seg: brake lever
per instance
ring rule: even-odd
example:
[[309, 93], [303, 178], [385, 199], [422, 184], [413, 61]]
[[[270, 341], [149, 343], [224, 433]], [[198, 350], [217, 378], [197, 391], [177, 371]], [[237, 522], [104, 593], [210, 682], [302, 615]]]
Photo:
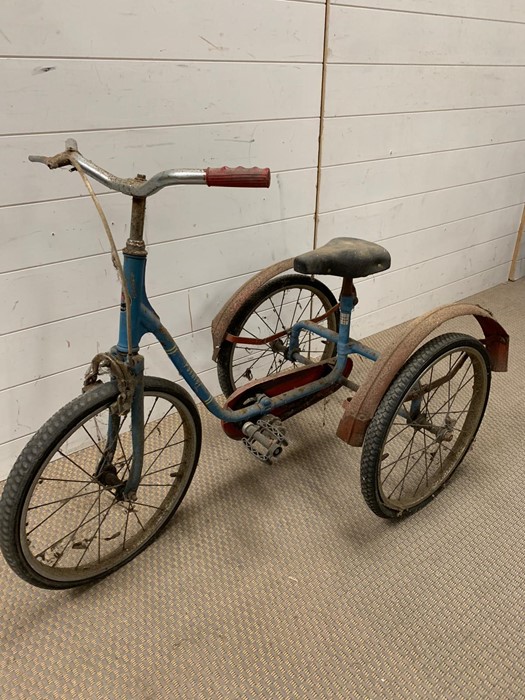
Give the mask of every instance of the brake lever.
[[45, 164], [50, 169], [54, 169], [66, 166], [71, 164], [71, 153], [78, 153], [78, 146], [75, 139], [70, 138], [66, 140], [66, 150], [54, 156], [50, 157], [34, 155], [30, 155], [28, 158], [30, 162], [35, 162]]

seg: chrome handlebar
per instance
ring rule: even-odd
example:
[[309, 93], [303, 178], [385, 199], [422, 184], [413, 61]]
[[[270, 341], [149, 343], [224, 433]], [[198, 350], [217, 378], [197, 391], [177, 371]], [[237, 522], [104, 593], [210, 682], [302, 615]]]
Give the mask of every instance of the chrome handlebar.
[[160, 172], [146, 180], [140, 177], [130, 178], [119, 178], [84, 157], [78, 150], [77, 142], [73, 139], [67, 139], [65, 151], [51, 157], [29, 155], [29, 161], [42, 163], [53, 169], [59, 168], [70, 165], [78, 165], [81, 170], [98, 182], [111, 189], [133, 197], [143, 198], [153, 194], [168, 186], [180, 184], [206, 184], [206, 170], [168, 170]]
[[269, 168], [247, 168], [241, 167], [231, 168], [227, 167], [192, 170], [168, 170], [160, 172], [147, 180], [144, 175], [133, 178], [120, 178], [112, 174], [85, 158], [78, 150], [77, 142], [73, 139], [66, 139], [66, 150], [52, 157], [40, 156], [29, 156], [29, 161], [43, 163], [51, 169], [72, 165], [110, 189], [138, 198], [144, 198], [155, 193], [168, 186], [182, 184], [203, 184], [216, 187], [262, 187], [266, 188], [270, 186], [271, 175]]

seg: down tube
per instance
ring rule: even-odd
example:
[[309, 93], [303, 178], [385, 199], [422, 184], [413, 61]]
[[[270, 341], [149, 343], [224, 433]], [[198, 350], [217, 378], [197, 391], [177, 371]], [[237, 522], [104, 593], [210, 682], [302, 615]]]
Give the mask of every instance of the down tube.
[[171, 335], [161, 323], [159, 317], [152, 311], [143, 305], [141, 312], [143, 319], [144, 326], [157, 337], [169, 358], [183, 378], [199, 398], [214, 415], [219, 418], [223, 418], [223, 410], [219, 403], [217, 402], [189, 364]]
[[[244, 408], [233, 410], [221, 407], [195, 373], [169, 333], [160, 323], [160, 319], [146, 308], [144, 309], [145, 321], [148, 325], [150, 330], [157, 338], [164, 348], [170, 359], [184, 379], [210, 411], [218, 418], [230, 422], [240, 422], [259, 417], [269, 412], [274, 408], [293, 402], [299, 398], [298, 391], [300, 391], [302, 396], [313, 394], [335, 383], [342, 376], [346, 361], [346, 352], [338, 354], [336, 365], [329, 375], [315, 381], [299, 390], [292, 390], [284, 393], [273, 399], [264, 396], [257, 402]], [[340, 328], [341, 337], [348, 338], [349, 323], [345, 324], [341, 323]], [[341, 347], [346, 350], [346, 343], [342, 342]]]

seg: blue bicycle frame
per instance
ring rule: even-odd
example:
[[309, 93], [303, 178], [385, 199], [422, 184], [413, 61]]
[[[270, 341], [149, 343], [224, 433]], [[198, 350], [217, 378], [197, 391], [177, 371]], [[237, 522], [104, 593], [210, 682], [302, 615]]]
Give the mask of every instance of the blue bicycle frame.
[[[131, 301], [131, 354], [138, 357], [132, 369], [137, 379], [131, 406], [132, 423], [133, 460], [124, 493], [134, 492], [140, 482], [144, 436], [143, 382], [144, 363], [138, 354], [142, 337], [147, 333], [152, 333], [160, 343], [178, 372], [212, 414], [225, 422], [243, 422], [261, 417], [276, 408], [313, 394], [336, 383], [342, 378], [347, 358], [351, 354], [357, 354], [372, 360], [379, 358], [377, 352], [350, 338], [350, 327], [354, 301], [352, 296], [342, 296], [340, 300], [340, 321], [338, 334], [310, 321], [295, 323], [291, 331], [288, 359], [300, 350], [298, 340], [301, 330], [307, 330], [336, 344], [337, 356], [334, 366], [329, 374], [302, 387], [285, 392], [275, 397], [259, 396], [254, 403], [244, 409], [232, 410], [220, 405], [196, 374], [150, 304], [145, 287], [146, 255], [133, 255], [124, 253], [124, 277]], [[123, 301], [121, 305], [118, 345], [111, 351], [122, 359], [128, 354], [126, 309]], [[110, 425], [109, 444], [111, 444], [111, 434], [115, 428]]]

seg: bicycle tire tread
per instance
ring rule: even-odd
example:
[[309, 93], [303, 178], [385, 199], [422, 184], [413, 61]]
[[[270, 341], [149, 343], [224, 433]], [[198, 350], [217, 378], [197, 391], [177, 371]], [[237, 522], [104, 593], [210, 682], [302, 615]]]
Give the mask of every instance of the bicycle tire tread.
[[[113, 395], [115, 400], [119, 392], [115, 384], [107, 382], [76, 397], [55, 412], [31, 438], [18, 457], [9, 474], [1, 497], [0, 520], [0, 549], [8, 565], [20, 578], [37, 587], [49, 588], [35, 572], [29, 573], [23, 563], [23, 558], [18, 549], [18, 539], [14, 531], [19, 522], [18, 513], [24, 501], [42, 459], [73, 422], [86, 412], [106, 403]], [[147, 376], [145, 380], [145, 388], [162, 390], [177, 395], [185, 404], [192, 416], [196, 433], [197, 445], [194, 470], [198, 461], [202, 434], [200, 416], [190, 395], [184, 388], [166, 379]], [[156, 538], [169, 520], [168, 518], [145, 546], [149, 546]], [[57, 589], [72, 587], [71, 583], [62, 585], [58, 583], [52, 587]], [[142, 551], [143, 547], [123, 563], [128, 562]], [[108, 574], [104, 574], [95, 578], [102, 578]], [[74, 582], [74, 586], [84, 584]]]
[[[394, 511], [380, 505], [376, 489], [376, 472], [384, 438], [384, 426], [389, 424], [402, 398], [412, 383], [415, 373], [423, 371], [427, 363], [440, 351], [452, 343], [466, 341], [470, 343], [477, 340], [468, 334], [450, 332], [433, 338], [417, 350], [409, 359], [394, 379], [385, 393], [371, 422], [366, 432], [362, 450], [360, 474], [360, 484], [363, 497], [367, 505], [374, 514], [382, 518], [403, 518], [413, 514], [429, 503], [446, 484], [449, 478], [426, 500], [414, 507], [403, 511]], [[481, 346], [485, 355], [485, 360], [488, 366], [488, 378], [487, 395], [485, 399], [485, 406], [490, 392], [490, 368], [486, 354], [485, 349]], [[484, 412], [484, 407], [478, 427], [482, 421]], [[477, 429], [473, 436], [472, 441], [476, 435]]]

